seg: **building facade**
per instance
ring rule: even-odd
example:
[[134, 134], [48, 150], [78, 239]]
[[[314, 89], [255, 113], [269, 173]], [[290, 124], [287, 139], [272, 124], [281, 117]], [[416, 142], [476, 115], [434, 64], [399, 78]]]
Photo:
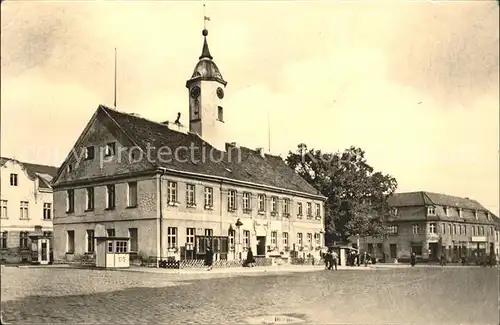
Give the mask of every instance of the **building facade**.
[[319, 249], [324, 246], [324, 197], [286, 165], [280, 157], [264, 153], [263, 148], [251, 149], [225, 142], [225, 125], [223, 101], [226, 84], [208, 49], [207, 38], [208, 31], [203, 30], [204, 41], [202, 53], [191, 77], [187, 82], [189, 111], [189, 131], [183, 127], [179, 117], [175, 123], [150, 121], [135, 114], [128, 114], [100, 105], [74, 146], [75, 152], [85, 152], [84, 158], [80, 160], [74, 155], [69, 155], [59, 170], [54, 182], [54, 207], [55, 259], [70, 259], [83, 254], [93, 253], [95, 249], [95, 227], [99, 224], [107, 228], [108, 236], [129, 237], [127, 250], [134, 254], [162, 259], [203, 259], [208, 245], [213, 248], [216, 260], [244, 259], [250, 247], [256, 256], [286, 257], [292, 255], [302, 257], [319, 256]]
[[0, 158], [1, 175], [0, 180], [0, 222], [0, 261], [5, 262], [31, 261], [31, 241], [29, 237], [29, 233], [38, 232], [51, 237], [53, 229], [53, 203], [52, 190], [50, 183], [57, 172], [58, 168], [56, 167], [26, 163], [10, 158]]
[[498, 255], [498, 247], [499, 233], [497, 223], [498, 218], [475, 200], [428, 192], [411, 192], [409, 193], [397, 193], [389, 198], [391, 212], [387, 220], [390, 232], [388, 238], [374, 238], [368, 237], [360, 239], [361, 250], [366, 251], [380, 259], [390, 260], [399, 259], [408, 259], [413, 251], [421, 260], [438, 261], [443, 254], [448, 261], [458, 261], [463, 255], [471, 259], [494, 253]]

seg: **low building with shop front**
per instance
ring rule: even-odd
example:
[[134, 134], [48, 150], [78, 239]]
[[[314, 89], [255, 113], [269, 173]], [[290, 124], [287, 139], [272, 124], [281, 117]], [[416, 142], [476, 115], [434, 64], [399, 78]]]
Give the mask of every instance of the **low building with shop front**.
[[32, 261], [32, 241], [30, 236], [36, 233], [41, 237], [48, 238], [43, 256], [44, 260], [49, 257], [50, 247], [50, 240], [52, 236], [53, 226], [52, 222], [53, 210], [52, 190], [50, 183], [57, 172], [58, 167], [22, 162], [12, 158], [0, 157], [0, 164], [1, 172], [0, 181], [0, 261], [10, 263], [27, 262]]
[[99, 105], [71, 152], [85, 153], [79, 161], [78, 155], [69, 154], [53, 183], [55, 215], [54, 223], [56, 259], [72, 259], [95, 251], [95, 229], [99, 224], [106, 228], [109, 237], [129, 238], [119, 245], [133, 255], [164, 260], [199, 260], [204, 258], [207, 246], [211, 246], [215, 254], [215, 260], [243, 260], [250, 247], [256, 257], [320, 257], [320, 248], [324, 246], [324, 197], [289, 167], [280, 157], [265, 153], [262, 148], [252, 149], [226, 142], [224, 125], [231, 122], [224, 119], [222, 102], [226, 84], [210, 55], [206, 38], [208, 32], [204, 30], [203, 52], [191, 78], [187, 81], [189, 112], [189, 130], [183, 127], [179, 116], [175, 123], [157, 122]]
[[448, 261], [458, 261], [464, 256], [471, 260], [492, 253], [498, 254], [498, 236], [497, 217], [475, 200], [447, 195], [423, 191], [419, 192], [397, 193], [389, 198], [390, 213], [386, 220], [388, 224], [390, 234], [385, 238], [360, 238], [361, 251], [366, 251], [380, 260], [388, 261], [409, 259], [411, 253], [415, 253], [420, 260], [427, 261], [438, 261], [443, 254]]

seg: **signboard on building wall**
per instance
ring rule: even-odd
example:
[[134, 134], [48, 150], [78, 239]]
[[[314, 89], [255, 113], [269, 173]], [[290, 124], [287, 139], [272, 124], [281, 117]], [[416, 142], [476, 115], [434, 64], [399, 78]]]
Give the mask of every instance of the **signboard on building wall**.
[[485, 236], [472, 236], [471, 238], [471, 242], [485, 242], [487, 241]]

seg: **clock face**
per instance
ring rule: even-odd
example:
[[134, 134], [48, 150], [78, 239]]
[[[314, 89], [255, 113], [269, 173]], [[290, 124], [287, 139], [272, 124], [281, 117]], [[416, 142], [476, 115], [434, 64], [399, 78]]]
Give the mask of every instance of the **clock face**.
[[219, 87], [218, 89], [217, 87], [217, 95], [219, 99], [222, 99], [224, 97], [224, 93], [223, 89]]
[[197, 86], [196, 86], [192, 88], [190, 93], [191, 97], [195, 99], [199, 97], [200, 95], [200, 88]]

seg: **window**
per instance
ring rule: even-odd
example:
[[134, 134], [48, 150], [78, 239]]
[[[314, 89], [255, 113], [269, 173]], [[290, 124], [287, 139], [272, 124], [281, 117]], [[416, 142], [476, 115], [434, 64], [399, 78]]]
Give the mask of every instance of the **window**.
[[398, 213], [398, 209], [395, 207], [393, 207], [392, 210], [392, 215], [397, 216]]
[[307, 216], [312, 216], [312, 205], [309, 201], [307, 204]]
[[50, 231], [45, 231], [44, 233], [43, 231], [43, 236], [46, 237], [52, 238], [52, 232]]
[[462, 210], [463, 209], [459, 208], [457, 210], [459, 218], [462, 218]]
[[7, 244], [8, 232], [6, 231], [4, 231], [0, 233], [0, 249], [7, 249]]
[[108, 142], [105, 148], [105, 156], [108, 157], [114, 155], [115, 151], [115, 144], [114, 142], [110, 142], [109, 144]]
[[463, 227], [463, 234], [466, 235], [467, 235], [467, 227], [465, 224]]
[[50, 203], [44, 203], [43, 206], [43, 219], [45, 220], [49, 220], [51, 219], [52, 211], [52, 204]]
[[248, 230], [244, 230], [243, 233], [243, 247], [248, 247], [246, 248], [250, 247], [250, 231]]
[[282, 235], [282, 239], [283, 245], [284, 247], [288, 247], [288, 232], [283, 232]]
[[263, 194], [259, 194], [258, 197], [258, 207], [259, 211], [264, 212], [266, 210], [265, 207], [265, 195]]
[[462, 225], [459, 224], [458, 227], [458, 234], [461, 235], [462, 233]]
[[449, 230], [448, 232], [451, 236], [453, 234], [452, 231], [452, 225], [450, 224], [448, 224], [448, 230]]
[[137, 182], [129, 182], [128, 185], [128, 207], [136, 207], [137, 205], [138, 198], [137, 195]]
[[0, 218], [4, 219], [8, 219], [8, 209], [7, 211], [8, 201], [6, 200], [0, 200]]
[[491, 219], [490, 214], [489, 212], [486, 212], [486, 216], [488, 221]]
[[310, 246], [311, 246], [312, 242], [312, 233], [307, 233], [307, 245]]
[[484, 236], [485, 235], [484, 226], [481, 226], [480, 229], [480, 236]]
[[298, 212], [297, 214], [298, 216], [302, 216], [303, 214], [303, 206], [301, 202], [298, 202], [297, 205]]
[[243, 194], [243, 210], [246, 211], [250, 211], [251, 209], [251, 198], [250, 193], [246, 192], [244, 193]]
[[435, 215], [435, 207], [431, 206], [430, 206], [428, 207], [427, 208], [427, 214], [429, 215], [433, 215], [431, 216]]
[[277, 199], [276, 197], [272, 197], [271, 200], [271, 213], [277, 213]]
[[93, 160], [95, 156], [95, 153], [94, 146], [89, 146], [85, 148], [85, 160]]
[[496, 231], [496, 241], [499, 241], [500, 233], [499, 231]]
[[374, 247], [372, 243], [368, 243], [367, 248], [368, 255], [369, 254], [373, 254]]
[[429, 233], [435, 234], [436, 232], [436, 223], [430, 223], [429, 226]]
[[167, 197], [168, 203], [173, 204], [177, 203], [177, 183], [175, 182], [168, 181], [167, 186]]
[[86, 211], [90, 211], [94, 210], [94, 188], [92, 187], [88, 187], [90, 188], [86, 188]]
[[213, 237], [213, 230], [211, 229], [207, 229], [209, 228], [205, 229], [205, 236], [208, 237]]
[[413, 224], [412, 227], [412, 233], [414, 234], [418, 234], [419, 232], [419, 225], [417, 224]]
[[19, 245], [20, 249], [27, 249], [29, 248], [28, 243], [29, 238], [28, 236], [28, 232], [20, 232], [20, 243]]
[[195, 196], [195, 185], [191, 184], [187, 184], [186, 187], [186, 202], [187, 206], [194, 206], [196, 205]]
[[453, 234], [456, 235], [457, 233], [457, 226], [455, 223], [453, 226]]
[[301, 233], [297, 233], [297, 242], [298, 246], [302, 246], [303, 244], [303, 234]]
[[67, 252], [70, 253], [74, 253], [75, 243], [75, 239], [74, 232], [73, 230], [69, 230], [68, 232], [67, 230]]
[[290, 214], [290, 199], [286, 198], [285, 198], [283, 202], [284, 202], [283, 207], [283, 213], [285, 216], [289, 216]]
[[136, 228], [129, 228], [128, 231], [129, 231], [130, 243], [130, 251], [133, 252], [137, 252], [139, 251], [138, 246], [138, 229]]
[[317, 203], [316, 206], [316, 216], [319, 217], [321, 216], [321, 205]]
[[422, 256], [422, 246], [420, 245], [416, 245], [411, 247], [412, 253], [415, 253], [416, 256]]
[[396, 225], [389, 225], [389, 230], [388, 228], [389, 234], [397, 234], [398, 232], [398, 226]]
[[472, 226], [472, 235], [475, 236], [477, 235], [476, 228], [475, 226]]
[[74, 190], [72, 189], [68, 190], [67, 191], [67, 207], [66, 209], [68, 213], [74, 212]]
[[68, 164], [67, 168], [67, 172], [69, 173], [72, 172], [73, 168], [72, 164]]
[[448, 215], [448, 207], [443, 207], [444, 212], [447, 217]]
[[490, 227], [490, 236], [493, 236], [494, 234], [494, 227]]
[[235, 230], [230, 229], [229, 231], [228, 229], [228, 233], [229, 243], [230, 248], [234, 248], [235, 240]]
[[317, 246], [321, 246], [321, 235], [319, 233], [315, 233], [314, 235], [315, 239], [315, 245]]
[[111, 228], [110, 229], [106, 229], [107, 233], [107, 236], [110, 237], [114, 237], [116, 236], [115, 229]]
[[106, 209], [111, 210], [115, 208], [115, 185], [107, 185], [106, 188], [106, 199], [107, 197], [106, 204]]
[[11, 173], [13, 174], [10, 174], [10, 185], [13, 186], [18, 186], [18, 176], [19, 175]]
[[176, 248], [177, 246], [177, 228], [175, 227], [168, 227], [167, 234], [167, 244], [169, 249], [172, 248]]
[[212, 207], [213, 205], [213, 188], [209, 187], [205, 187], [204, 196], [205, 203], [205, 207]]
[[128, 242], [126, 241], [116, 241], [116, 245], [115, 250], [116, 253], [124, 253], [128, 252], [127, 245], [128, 247]]
[[87, 246], [86, 250], [88, 253], [92, 253], [95, 252], [95, 237], [94, 230], [87, 230], [86, 233], [87, 242]]
[[445, 224], [441, 224], [441, 234], [445, 234], [446, 232], [446, 225]]
[[277, 245], [277, 233], [278, 232], [275, 231], [271, 232], [271, 245]]
[[223, 121], [223, 108], [220, 106], [218, 106], [218, 119], [219, 121]]
[[25, 219], [23, 220], [29, 219], [28, 211], [28, 207], [29, 203], [26, 201], [21, 201], [20, 204], [20, 219]]
[[232, 211], [236, 210], [236, 191], [232, 190], [229, 190], [228, 193], [228, 211], [232, 212]]
[[194, 247], [195, 237], [195, 228], [186, 228], [186, 244], [189, 245], [193, 245]]

